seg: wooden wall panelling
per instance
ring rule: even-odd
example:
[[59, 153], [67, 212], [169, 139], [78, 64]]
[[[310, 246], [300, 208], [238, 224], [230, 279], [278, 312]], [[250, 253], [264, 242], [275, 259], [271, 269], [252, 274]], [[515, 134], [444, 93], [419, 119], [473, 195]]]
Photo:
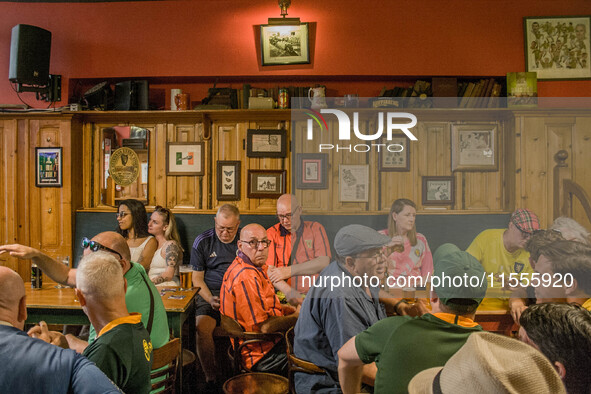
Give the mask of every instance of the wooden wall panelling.
[[[589, 196], [591, 193], [591, 117], [576, 117], [576, 124], [572, 141], [572, 160], [569, 160], [573, 168], [573, 180], [582, 186]], [[588, 230], [591, 230], [591, 222], [588, 220], [580, 203], [576, 199], [576, 203], [573, 204], [573, 218], [576, 220]]]
[[95, 206], [92, 193], [94, 188], [93, 183], [96, 178], [94, 175], [95, 162], [94, 164], [93, 159], [94, 150], [93, 152], [95, 133], [95, 128], [93, 123], [84, 123], [82, 126], [82, 142], [79, 146], [82, 152], [82, 156], [81, 160], [83, 172], [82, 173], [83, 184], [82, 189], [82, 205], [84, 209], [91, 208]]
[[[225, 122], [214, 122], [212, 126], [212, 169], [211, 173], [212, 181], [212, 199], [213, 203], [210, 209], [215, 209], [226, 202], [236, 205], [241, 212], [245, 212], [249, 210], [249, 203], [246, 197], [247, 173], [247, 168], [246, 151], [243, 147], [243, 143], [245, 143], [247, 123]], [[240, 176], [240, 199], [237, 201], [217, 201], [217, 161], [226, 161], [228, 160], [241, 161]]]
[[498, 211], [502, 210], [503, 200], [503, 186], [502, 177], [504, 164], [502, 158], [504, 153], [500, 147], [503, 147], [503, 128], [501, 122], [487, 122], [484, 126], [493, 125], [495, 128], [495, 136], [496, 140], [494, 144], [496, 151], [496, 159], [498, 162], [498, 171], [458, 172], [457, 181], [458, 179], [457, 198], [456, 207], [460, 209], [474, 211]]
[[[246, 183], [246, 187], [248, 187], [248, 170], [286, 170], [285, 188], [286, 193], [291, 192], [290, 177], [290, 170], [289, 166], [291, 154], [289, 150], [290, 132], [289, 122], [279, 121], [252, 121], [247, 123], [249, 129], [280, 129], [285, 128], [287, 132], [288, 150], [286, 158], [249, 158], [245, 161], [248, 163], [245, 169]], [[252, 212], [272, 214], [276, 212], [276, 199], [251, 198], [249, 201], [249, 210]], [[244, 139], [247, 135], [245, 130]]]
[[[31, 215], [30, 204], [34, 186], [31, 187], [31, 178], [34, 185], [34, 155], [31, 155], [30, 148], [31, 142], [30, 123], [29, 119], [21, 118], [17, 120], [16, 134], [17, 144], [17, 153], [16, 157], [18, 172], [13, 173], [19, 177], [16, 181], [17, 187], [17, 196], [18, 198], [16, 216], [18, 225], [17, 232], [17, 242], [26, 245], [31, 245]], [[18, 272], [24, 280], [30, 279], [30, 264], [24, 261], [18, 263]]]
[[[415, 167], [417, 170], [414, 185], [414, 201], [419, 209], [436, 210], [443, 210], [439, 207], [422, 207], [422, 176], [451, 176], [451, 158], [450, 139], [451, 137], [450, 124], [446, 122], [419, 122], [418, 127], [418, 149], [415, 149], [416, 155]], [[456, 176], [455, 179], [455, 197], [456, 205], [461, 199], [461, 191], [462, 187], [461, 178]], [[455, 207], [445, 206], [444, 209], [454, 209]]]
[[[0, 184], [2, 188], [0, 195], [0, 207], [1, 211], [0, 224], [0, 241], [3, 244], [10, 244], [18, 241], [18, 231], [19, 219], [17, 215], [20, 200], [18, 197], [18, 181], [23, 174], [18, 170], [17, 129], [17, 122], [14, 118], [10, 120], [0, 120], [0, 159], [3, 165], [0, 170]], [[19, 265], [18, 260], [3, 253], [0, 257], [0, 264], [8, 267], [24, 275], [28, 272], [28, 268], [25, 264]]]
[[[71, 155], [70, 146], [70, 122], [57, 120], [30, 120], [30, 138], [29, 157], [32, 164], [32, 169], [29, 187], [31, 197], [29, 206], [30, 214], [30, 246], [37, 248], [54, 257], [58, 255], [71, 255], [72, 241], [71, 189], [70, 160]], [[58, 188], [39, 188], [35, 186], [35, 147], [62, 147], [62, 176], [63, 186]]]
[[[175, 209], [206, 209], [207, 197], [208, 190], [203, 176], [167, 176], [167, 196], [166, 203], [168, 208]], [[177, 124], [168, 124], [167, 131], [167, 142], [202, 142], [202, 136], [195, 123], [181, 123]], [[205, 176], [210, 173], [208, 165], [209, 156], [207, 153], [208, 142], [204, 147], [204, 158], [205, 166], [204, 170]]]
[[[291, 175], [292, 190], [297, 197], [299, 202], [303, 209], [304, 214], [306, 213], [327, 212], [331, 207], [331, 200], [338, 197], [331, 185], [332, 176], [330, 176], [333, 165], [331, 158], [333, 154], [332, 150], [327, 150], [319, 151], [319, 144], [328, 144], [333, 142], [328, 132], [321, 132], [320, 128], [315, 124], [312, 141], [307, 139], [307, 121], [292, 122], [292, 132], [293, 150], [291, 153]], [[328, 155], [327, 164], [327, 189], [296, 189], [296, 179], [298, 172], [296, 167], [298, 164], [297, 159], [297, 155], [302, 153], [307, 154], [314, 154], [323, 153]]]
[[167, 154], [166, 146], [167, 124], [159, 123], [154, 126], [153, 134], [150, 135], [149, 156], [148, 193], [148, 206], [152, 207], [166, 202], [166, 152]]
[[[370, 163], [369, 153], [354, 152], [353, 148], [357, 141], [352, 137], [351, 142], [339, 141], [338, 144], [341, 148], [337, 153], [336, 146], [331, 159], [333, 166], [331, 188], [334, 190], [331, 210], [340, 213], [358, 213], [360, 214], [367, 213], [373, 199], [377, 201], [377, 196], [371, 192], [371, 184], [374, 179]], [[368, 195], [368, 202], [345, 202], [341, 201], [340, 190], [340, 180], [341, 182], [340, 169], [340, 165], [370, 165], [369, 176], [368, 180], [370, 189]], [[328, 123], [328, 130], [338, 130], [338, 122], [331, 119]], [[360, 118], [360, 128], [363, 127], [366, 131], [367, 125], [362, 126], [362, 122]], [[332, 140], [335, 145], [337, 140], [333, 133]], [[351, 151], [347, 150], [351, 145]], [[346, 146], [347, 149], [341, 149]]]
[[540, 215], [540, 218], [545, 224], [546, 218], [541, 216], [552, 206], [548, 202], [548, 198], [545, 194], [548, 189], [547, 164], [547, 149], [545, 125], [545, 119], [537, 118], [527, 117], [523, 119], [521, 138], [521, 196], [516, 202], [516, 208], [528, 208]]
[[503, 126], [502, 140], [500, 141], [499, 146], [502, 150], [499, 156], [499, 164], [502, 165], [501, 178], [503, 190], [503, 202], [500, 208], [506, 211], [512, 211], [515, 206], [517, 166], [516, 168], [517, 157], [520, 153], [519, 144], [520, 139], [516, 135], [517, 120], [513, 119], [508, 119]]
[[553, 197], [554, 191], [554, 174], [553, 169], [555, 164], [554, 155], [560, 150], [565, 150], [570, 153], [567, 160], [567, 164], [571, 170], [571, 177], [573, 177], [573, 159], [572, 140], [575, 128], [576, 118], [572, 117], [552, 117], [546, 120], [546, 137], [548, 149], [546, 160], [546, 176], [548, 180], [546, 194], [548, 201], [547, 211], [538, 213], [544, 217], [540, 219], [548, 226], [552, 223], [554, 214], [553, 209], [554, 201]]

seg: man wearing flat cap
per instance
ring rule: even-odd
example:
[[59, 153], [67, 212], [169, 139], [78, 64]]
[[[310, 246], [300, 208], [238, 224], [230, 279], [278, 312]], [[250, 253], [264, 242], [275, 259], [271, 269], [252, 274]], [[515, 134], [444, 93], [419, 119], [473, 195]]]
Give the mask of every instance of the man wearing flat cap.
[[[529, 253], [525, 249], [526, 243], [536, 230], [540, 229], [539, 220], [535, 213], [528, 209], [517, 209], [512, 213], [507, 229], [489, 229], [482, 232], [474, 239], [466, 251], [479, 260], [487, 274], [499, 275], [504, 274], [504, 282], [506, 286], [510, 274], [530, 274], [534, 272], [529, 262]], [[501, 288], [500, 281], [495, 280], [494, 285], [489, 282], [489, 293], [485, 302], [487, 306], [505, 309], [509, 306], [506, 299], [506, 295]]]
[[[386, 316], [378, 300], [379, 280], [384, 275], [386, 268], [386, 258], [383, 253], [383, 248], [391, 239], [366, 226], [353, 224], [344, 227], [336, 234], [334, 242], [337, 259], [327, 266], [315, 280], [303, 303], [299, 318], [295, 328], [294, 352], [297, 357], [313, 363], [325, 370], [326, 374], [312, 375], [301, 373], [295, 373], [295, 385], [297, 393], [308, 393], [320, 390], [333, 391], [339, 390], [337, 365], [338, 360], [337, 353], [343, 344], [360, 332]], [[367, 367], [364, 372], [368, 382], [372, 380], [375, 373], [375, 365]]]
[[475, 313], [486, 292], [486, 280], [480, 281], [484, 275], [484, 269], [474, 257], [451, 244], [444, 244], [437, 249], [434, 255], [434, 271], [432, 281], [431, 303], [432, 311], [419, 317], [395, 316], [381, 320], [349, 340], [339, 351], [339, 377], [343, 393], [358, 393], [360, 387], [361, 369], [364, 364], [376, 363], [377, 369], [375, 384], [375, 392], [405, 393], [409, 382], [417, 372], [433, 367], [442, 365], [463, 346], [471, 334], [483, 330], [474, 320]]

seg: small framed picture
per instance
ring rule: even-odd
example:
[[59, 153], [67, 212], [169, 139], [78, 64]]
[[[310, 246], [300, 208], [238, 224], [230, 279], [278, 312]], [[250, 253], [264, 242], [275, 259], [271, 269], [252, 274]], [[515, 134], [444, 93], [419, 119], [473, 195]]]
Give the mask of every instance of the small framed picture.
[[241, 161], [217, 161], [217, 200], [222, 201], [235, 201], [240, 200], [241, 188]]
[[168, 142], [167, 147], [166, 174], [173, 176], [195, 176], [204, 175], [204, 142]]
[[410, 171], [410, 147], [408, 138], [402, 134], [397, 135], [393, 135], [391, 140], [384, 139], [381, 141], [385, 146], [380, 147], [379, 156], [379, 171], [385, 172], [396, 171], [404, 172], [405, 171]]
[[287, 156], [287, 133], [285, 129], [272, 130], [250, 129], [247, 132], [247, 157], [273, 157], [282, 158]]
[[37, 187], [62, 187], [63, 183], [62, 177], [63, 157], [61, 147], [51, 148], [44, 148], [39, 147], [35, 148], [36, 158], [36, 181], [35, 183]]
[[537, 72], [537, 80], [584, 79], [591, 79], [591, 66], [589, 61], [591, 16], [587, 15], [579, 16], [556, 16], [524, 17], [524, 36], [526, 71], [531, 72]]
[[474, 124], [452, 125], [452, 171], [498, 171], [497, 148], [497, 123], [491, 123], [489, 124]]
[[306, 64], [310, 63], [310, 57], [308, 31], [308, 23], [303, 23], [296, 25], [261, 25], [261, 58], [263, 66], [298, 64]]
[[296, 187], [299, 189], [327, 189], [327, 178], [328, 154], [324, 153], [320, 153], [318, 154], [297, 154], [296, 159]]
[[285, 193], [286, 187], [286, 170], [248, 170], [248, 190], [247, 197], [252, 198], [278, 198]]
[[339, 196], [341, 202], [368, 202], [369, 198], [369, 165], [339, 165]]
[[453, 205], [455, 201], [455, 181], [454, 177], [444, 176], [422, 176], [422, 205]]

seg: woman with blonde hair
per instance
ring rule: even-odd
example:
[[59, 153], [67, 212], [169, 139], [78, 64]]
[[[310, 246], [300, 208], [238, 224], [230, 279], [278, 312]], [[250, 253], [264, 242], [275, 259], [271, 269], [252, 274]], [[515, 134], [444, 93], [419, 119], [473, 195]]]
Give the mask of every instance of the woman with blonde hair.
[[157, 205], [151, 216], [148, 226], [148, 230], [156, 239], [158, 243], [158, 248], [154, 254], [148, 275], [154, 284], [165, 286], [180, 286], [179, 271], [179, 267], [182, 263], [183, 257], [183, 249], [182, 249], [174, 215], [169, 209]]
[[130, 249], [131, 257], [131, 261], [140, 264], [148, 271], [155, 251], [157, 247], [157, 242], [148, 232], [147, 214], [143, 202], [133, 199], [122, 200], [118, 208], [117, 218], [118, 224], [116, 231], [124, 237]]
[[395, 251], [388, 256], [388, 275], [395, 277], [401, 276], [420, 276], [424, 278], [429, 274], [433, 272], [433, 259], [426, 238], [423, 234], [416, 232], [415, 220], [416, 216], [416, 206], [414, 202], [408, 199], [397, 199], [392, 204], [388, 218], [388, 228], [380, 232], [391, 237], [393, 246]]

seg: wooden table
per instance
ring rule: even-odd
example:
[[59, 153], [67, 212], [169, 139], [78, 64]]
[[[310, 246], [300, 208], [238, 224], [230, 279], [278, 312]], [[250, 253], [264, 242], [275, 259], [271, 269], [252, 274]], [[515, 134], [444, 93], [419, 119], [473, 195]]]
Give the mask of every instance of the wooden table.
[[[49, 324], [59, 324], [88, 325], [89, 321], [76, 298], [73, 288], [56, 288], [54, 284], [44, 284], [42, 289], [31, 289], [30, 282], [25, 284], [27, 307], [27, 324], [36, 324], [42, 320]], [[175, 287], [158, 287], [167, 314], [168, 324], [173, 336], [180, 339], [183, 348], [182, 328], [185, 321], [189, 319], [188, 330], [188, 342], [183, 346], [194, 353], [196, 341], [194, 300], [199, 288], [182, 291]], [[179, 370], [177, 386], [179, 393], [182, 386], [182, 367]], [[170, 299], [171, 295], [180, 296], [186, 296], [182, 299]], [[182, 351], [179, 364], [182, 366]], [[162, 291], [171, 289], [175, 291]]]

